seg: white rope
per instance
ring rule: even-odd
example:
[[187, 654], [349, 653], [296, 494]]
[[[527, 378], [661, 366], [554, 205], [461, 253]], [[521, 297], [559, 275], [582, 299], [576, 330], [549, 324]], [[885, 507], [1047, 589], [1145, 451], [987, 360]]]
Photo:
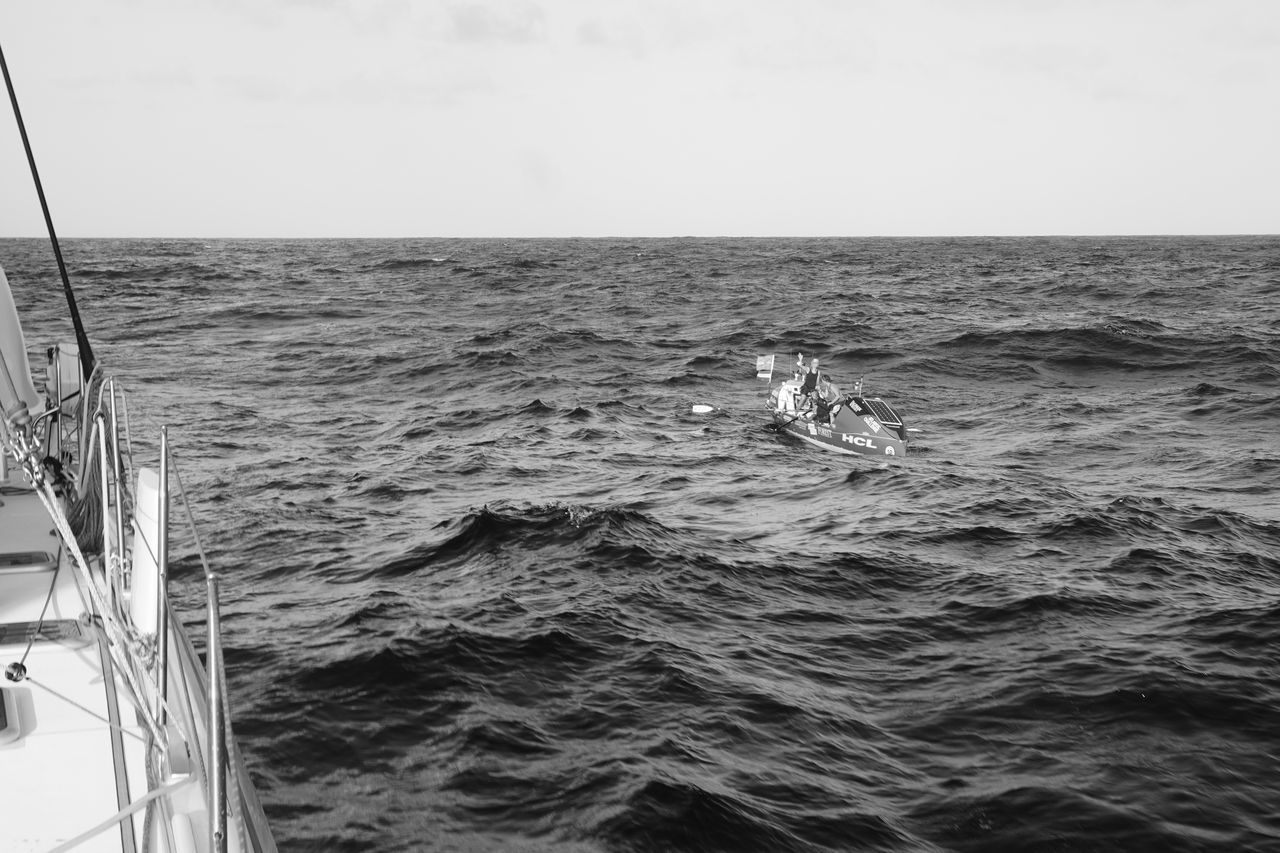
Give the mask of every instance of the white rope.
[[50, 850], [46, 853], [64, 853], [71, 850], [85, 841], [113, 827], [140, 810], [153, 800], [170, 794], [191, 782], [191, 777], [187, 777], [152, 790], [138, 800], [133, 802], [107, 820]]

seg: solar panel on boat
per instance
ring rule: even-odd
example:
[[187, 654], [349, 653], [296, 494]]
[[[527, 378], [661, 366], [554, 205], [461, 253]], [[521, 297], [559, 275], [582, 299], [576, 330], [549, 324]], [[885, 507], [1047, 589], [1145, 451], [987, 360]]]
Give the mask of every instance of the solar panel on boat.
[[865, 399], [864, 403], [881, 422], [889, 426], [901, 426], [901, 420], [894, 410], [883, 400], [877, 398], [875, 399]]

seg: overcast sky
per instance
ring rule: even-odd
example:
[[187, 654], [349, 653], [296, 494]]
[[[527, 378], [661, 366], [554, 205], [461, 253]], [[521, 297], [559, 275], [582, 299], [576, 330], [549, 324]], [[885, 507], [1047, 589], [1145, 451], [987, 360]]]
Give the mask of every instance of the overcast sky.
[[[3, 0], [0, 33], [60, 236], [325, 237], [1277, 233], [1280, 229], [1280, 0], [399, 0]], [[0, 122], [0, 237], [45, 233], [14, 123], [7, 113]]]

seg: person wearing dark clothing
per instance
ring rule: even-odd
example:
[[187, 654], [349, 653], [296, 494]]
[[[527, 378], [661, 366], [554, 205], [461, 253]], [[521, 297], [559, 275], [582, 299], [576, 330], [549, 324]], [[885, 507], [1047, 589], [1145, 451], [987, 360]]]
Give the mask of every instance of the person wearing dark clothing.
[[818, 371], [819, 360], [815, 357], [811, 362], [810, 369], [805, 375], [800, 391], [801, 395], [808, 395], [813, 393], [816, 388], [819, 376], [819, 369]]

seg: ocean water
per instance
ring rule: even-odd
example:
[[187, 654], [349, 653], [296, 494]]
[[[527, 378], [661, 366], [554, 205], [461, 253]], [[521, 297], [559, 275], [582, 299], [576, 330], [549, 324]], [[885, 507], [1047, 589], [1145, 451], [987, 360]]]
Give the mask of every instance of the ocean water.
[[[131, 390], [134, 442], [144, 460], [167, 423], [207, 552], [223, 578], [224, 624], [235, 727], [282, 851], [1280, 851], [1280, 237], [1203, 238], [238, 241], [67, 241], [64, 248], [95, 349]], [[879, 460], [827, 454], [769, 430], [756, 355], [818, 356], [842, 386], [862, 378], [918, 431], [906, 459]], [[47, 243], [7, 240], [0, 255], [27, 319], [29, 343], [70, 336]], [[203, 586], [190, 543], [184, 540], [173, 592], [201, 635]]]

